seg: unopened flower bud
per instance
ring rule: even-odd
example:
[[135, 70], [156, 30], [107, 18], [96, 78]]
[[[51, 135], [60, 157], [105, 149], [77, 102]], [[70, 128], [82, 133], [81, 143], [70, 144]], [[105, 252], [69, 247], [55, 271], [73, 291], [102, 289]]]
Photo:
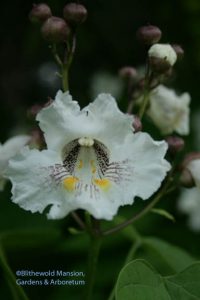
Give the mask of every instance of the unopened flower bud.
[[52, 16], [45, 21], [41, 29], [42, 34], [44, 38], [48, 41], [58, 43], [56, 42], [61, 42], [66, 41], [70, 33], [70, 29], [68, 25], [64, 20], [64, 19], [58, 17]]
[[165, 59], [153, 57], [149, 57], [149, 64], [152, 70], [157, 73], [164, 73], [168, 72], [169, 69], [170, 71], [171, 66], [168, 61], [165, 60]]
[[156, 26], [150, 25], [146, 26], [144, 26], [139, 28], [136, 34], [138, 40], [146, 45], [151, 45], [157, 43], [160, 39], [162, 35], [162, 33], [160, 29]]
[[32, 130], [31, 134], [31, 138], [29, 143], [29, 147], [31, 148], [35, 148], [40, 149], [44, 148], [45, 144], [44, 136], [41, 130], [39, 129], [41, 128], [36, 128]]
[[50, 97], [48, 97], [48, 101], [45, 103], [43, 107], [47, 107], [51, 105], [52, 104], [54, 100]]
[[184, 169], [181, 174], [180, 179], [179, 179], [182, 186], [189, 188], [191, 188], [195, 186], [195, 183], [193, 177], [191, 173], [188, 169]]
[[172, 45], [172, 46], [175, 51], [177, 55], [177, 59], [179, 59], [179, 60], [183, 58], [184, 54], [184, 50], [183, 49], [180, 45], [176, 44]]
[[87, 11], [85, 7], [83, 5], [75, 3], [69, 3], [64, 7], [63, 11], [64, 19], [70, 23], [75, 24], [80, 24], [84, 22], [86, 20], [87, 16]]
[[170, 153], [173, 154], [175, 154], [180, 151], [184, 148], [184, 144], [185, 144], [183, 139], [177, 136], [170, 136], [165, 139], [167, 143], [169, 148], [168, 148]]
[[149, 62], [153, 70], [154, 70], [158, 72], [163, 72], [167, 70], [174, 65], [177, 59], [177, 55], [175, 51], [170, 44], [155, 44], [149, 49], [148, 54], [149, 58]]
[[46, 4], [45, 3], [41, 3], [39, 4], [34, 4], [32, 9], [29, 15], [29, 20], [30, 18], [31, 22], [43, 22], [47, 19], [52, 15], [50, 7]]
[[128, 67], [124, 67], [119, 70], [119, 76], [124, 79], [126, 80], [127, 79], [135, 79], [137, 76], [137, 72], [135, 68], [127, 66]]
[[136, 115], [132, 116], [134, 117], [132, 125], [134, 129], [135, 134], [137, 132], [143, 131], [142, 130], [142, 124], [140, 118]]
[[36, 104], [32, 106], [27, 110], [27, 117], [31, 118], [35, 118], [35, 117], [42, 108], [42, 106], [38, 104]]

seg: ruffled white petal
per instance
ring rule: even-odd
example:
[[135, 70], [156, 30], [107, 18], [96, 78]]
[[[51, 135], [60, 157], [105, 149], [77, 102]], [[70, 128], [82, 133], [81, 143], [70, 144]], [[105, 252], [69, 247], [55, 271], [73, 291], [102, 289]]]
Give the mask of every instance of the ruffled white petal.
[[55, 99], [49, 106], [42, 109], [37, 115], [36, 119], [39, 123], [40, 127], [44, 133], [45, 138], [47, 145], [49, 149], [58, 149], [62, 144], [63, 146], [63, 141], [67, 143], [69, 141], [74, 139], [73, 133], [70, 129], [73, 121], [76, 117], [80, 115], [80, 109], [78, 104], [76, 101], [72, 101], [71, 95], [67, 92], [63, 93], [62, 91], [58, 91]]
[[37, 116], [37, 121], [38, 119], [40, 127], [44, 132], [48, 148], [54, 150], [60, 150], [66, 144], [71, 141], [81, 137], [89, 137], [98, 139], [108, 144], [114, 143], [123, 142], [124, 136], [133, 131], [132, 124], [133, 119], [131, 116], [123, 114], [118, 108], [115, 100], [110, 94], [100, 94], [95, 101], [87, 106], [81, 111], [76, 101], [72, 101], [72, 97], [67, 92], [63, 93], [59, 91], [53, 103], [49, 106], [41, 110]]
[[113, 158], [122, 160], [126, 157], [129, 161], [129, 165], [132, 170], [130, 181], [124, 183], [124, 186], [122, 186], [126, 192], [129, 196], [129, 200], [127, 200], [127, 204], [132, 202], [133, 197], [138, 196], [144, 199], [148, 199], [160, 186], [166, 174], [170, 169], [170, 164], [164, 159], [167, 149], [167, 145], [164, 141], [160, 142], [155, 141], [146, 133], [139, 132], [130, 137], [127, 138], [123, 145], [119, 145], [118, 148], [113, 151]]
[[8, 160], [18, 153], [21, 149], [23, 147], [27, 144], [30, 139], [30, 136], [24, 135], [19, 135], [21, 136], [16, 136], [11, 138], [4, 143], [0, 148], [0, 169], [2, 172], [7, 165], [8, 161]]
[[4, 143], [3, 146], [1, 143], [0, 146], [0, 191], [3, 191], [4, 187], [5, 187], [6, 179], [4, 176], [5, 171], [7, 167], [9, 159], [10, 159], [16, 155], [20, 150], [23, 147], [29, 142], [30, 138], [29, 136], [23, 135], [19, 135], [21, 136], [16, 136], [11, 138]]
[[57, 155], [53, 152], [48, 150], [41, 151], [41, 152], [35, 149], [30, 151], [26, 146], [14, 159], [10, 160], [8, 168], [6, 172], [6, 176], [11, 180], [12, 184], [12, 200], [25, 210], [29, 210], [32, 212], [38, 212], [42, 213], [47, 206], [51, 205], [56, 207], [62, 203], [63, 199], [60, 189], [57, 188], [55, 184], [51, 179], [50, 174], [51, 173], [49, 167], [59, 162]]

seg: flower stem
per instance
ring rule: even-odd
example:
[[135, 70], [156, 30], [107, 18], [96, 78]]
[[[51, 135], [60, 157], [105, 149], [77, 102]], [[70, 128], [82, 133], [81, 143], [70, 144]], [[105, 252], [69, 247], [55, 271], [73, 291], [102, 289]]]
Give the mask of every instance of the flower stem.
[[163, 196], [171, 183], [171, 177], [172, 169], [170, 173], [169, 173], [165, 183], [161, 189], [156, 195], [154, 199], [141, 211], [136, 215], [129, 219], [123, 222], [115, 227], [108, 230], [102, 233], [105, 237], [105, 235], [109, 235], [117, 232], [121, 230], [131, 224], [138, 220], [147, 214], [159, 201]]
[[148, 89], [145, 88], [143, 96], [143, 101], [139, 112], [139, 116], [140, 120], [142, 119], [147, 107], [149, 100], [149, 93]]
[[96, 271], [99, 254], [101, 243], [101, 236], [100, 236], [94, 235], [96, 236], [90, 236], [91, 242], [89, 254], [88, 267], [87, 279], [86, 283], [87, 287], [85, 298], [85, 300], [90, 300], [94, 299], [93, 296], [93, 292], [95, 280]]
[[64, 92], [69, 90], [68, 74], [68, 66], [67, 64], [63, 64], [62, 69], [62, 84], [63, 90]]
[[0, 248], [0, 265], [5, 273], [6, 276], [9, 284], [11, 288], [13, 295], [13, 299], [28, 300], [29, 300], [21, 286], [16, 284], [16, 279], [13, 273], [6, 260], [6, 258], [3, 250], [1, 246]]
[[51, 48], [52, 53], [57, 64], [59, 66], [62, 79], [62, 87], [64, 92], [68, 91], [69, 89], [69, 71], [73, 58], [76, 46], [76, 39], [75, 32], [74, 32], [70, 41], [64, 43], [64, 55], [63, 60], [61, 59], [57, 49], [57, 45], [54, 43]]
[[144, 84], [144, 88], [143, 99], [142, 104], [139, 111], [139, 117], [141, 120], [146, 110], [149, 100], [149, 96], [150, 86], [149, 88], [150, 82], [150, 69], [149, 64], [147, 61], [146, 70], [145, 79], [143, 80], [145, 80]]
[[51, 50], [55, 60], [58, 65], [58, 66], [62, 67], [62, 62], [59, 56], [57, 51], [57, 47], [55, 43], [54, 43], [51, 48]]
[[82, 220], [78, 214], [79, 213], [77, 213], [73, 211], [72, 213], [71, 211], [71, 214], [74, 219], [80, 227], [81, 229], [85, 230], [86, 228], [85, 224]]

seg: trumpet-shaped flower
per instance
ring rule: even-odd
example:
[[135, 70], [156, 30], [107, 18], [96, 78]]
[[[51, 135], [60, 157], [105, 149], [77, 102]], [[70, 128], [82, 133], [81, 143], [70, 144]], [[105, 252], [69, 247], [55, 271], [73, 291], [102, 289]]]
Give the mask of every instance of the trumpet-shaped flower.
[[190, 96], [187, 92], [179, 96], [172, 90], [162, 85], [160, 85], [150, 93], [150, 106], [148, 112], [148, 114], [155, 124], [161, 131], [164, 134], [169, 134], [174, 131], [182, 135], [187, 135], [189, 132], [189, 115], [190, 109], [189, 111]]
[[2, 145], [1, 143], [0, 146], [0, 191], [3, 190], [6, 180], [3, 174], [5, 171], [8, 164], [9, 159], [10, 159], [16, 155], [21, 149], [21, 148], [25, 146], [25, 144], [29, 141], [30, 137], [25, 135], [19, 135], [21, 136], [16, 136], [11, 138]]
[[49, 106], [42, 109], [37, 116], [41, 130], [43, 130], [48, 150], [39, 151], [35, 149], [31, 150], [27, 147], [16, 157], [10, 161], [7, 175], [13, 183], [13, 201], [25, 209], [34, 212], [43, 212], [45, 208], [49, 207], [48, 218], [57, 219], [64, 217], [71, 211], [78, 209], [88, 210], [96, 219], [112, 219], [120, 206], [133, 203], [135, 195], [147, 200], [158, 188], [171, 166], [164, 158], [167, 148], [165, 141], [156, 142], [146, 133], [133, 133], [132, 122], [132, 117], [123, 113], [118, 109], [115, 99], [108, 94], [100, 94], [95, 101], [81, 110], [78, 104], [69, 94], [59, 91], [55, 99]]

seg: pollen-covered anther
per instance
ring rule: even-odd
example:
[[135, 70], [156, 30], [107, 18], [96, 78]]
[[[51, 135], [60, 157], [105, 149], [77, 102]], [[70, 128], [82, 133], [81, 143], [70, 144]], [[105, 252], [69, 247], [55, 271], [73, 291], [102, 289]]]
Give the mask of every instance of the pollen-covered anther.
[[80, 138], [79, 137], [78, 142], [80, 146], [91, 147], [94, 145], [94, 140], [92, 138], [86, 137], [81, 137], [83, 138]]
[[71, 176], [69, 177], [68, 177], [63, 180], [63, 184], [64, 188], [70, 192], [73, 192], [75, 190], [76, 184], [79, 180], [77, 177]]

